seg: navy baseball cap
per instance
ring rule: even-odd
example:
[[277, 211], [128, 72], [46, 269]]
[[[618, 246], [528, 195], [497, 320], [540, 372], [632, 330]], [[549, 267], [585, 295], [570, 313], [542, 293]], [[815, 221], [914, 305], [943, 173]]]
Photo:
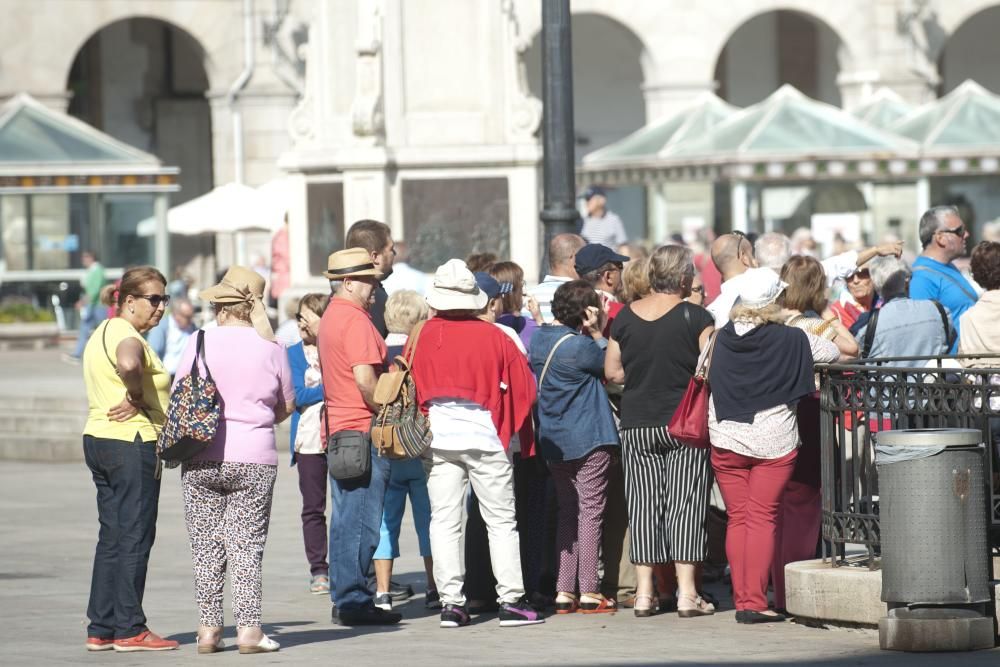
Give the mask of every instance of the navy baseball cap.
[[510, 293], [513, 289], [512, 283], [500, 283], [487, 272], [477, 272], [474, 274], [477, 285], [487, 296], [491, 300], [497, 297]]
[[603, 244], [591, 243], [582, 247], [577, 253], [575, 259], [575, 268], [577, 272], [581, 276], [597, 269], [610, 262], [621, 263], [623, 264], [631, 259], [630, 257], [621, 255], [616, 253]]
[[605, 190], [598, 186], [590, 186], [585, 189], [581, 195], [583, 199], [588, 200], [593, 197], [598, 195], [602, 196], [606, 196]]

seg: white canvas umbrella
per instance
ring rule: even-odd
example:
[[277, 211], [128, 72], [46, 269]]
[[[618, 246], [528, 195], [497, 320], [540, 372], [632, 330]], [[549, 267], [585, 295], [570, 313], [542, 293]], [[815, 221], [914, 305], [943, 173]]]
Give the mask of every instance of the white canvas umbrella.
[[[283, 223], [285, 209], [280, 200], [252, 187], [235, 183], [218, 186], [207, 194], [170, 209], [167, 214], [167, 227], [171, 234], [189, 235], [234, 232], [253, 229], [260, 229], [272, 232], [280, 228]], [[155, 218], [150, 218], [140, 222], [137, 229], [138, 236], [149, 236], [155, 232]]]

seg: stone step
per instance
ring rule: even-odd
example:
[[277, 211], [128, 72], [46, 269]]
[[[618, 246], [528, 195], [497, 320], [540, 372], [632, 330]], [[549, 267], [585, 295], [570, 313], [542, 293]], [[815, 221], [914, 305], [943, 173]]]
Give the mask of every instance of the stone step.
[[23, 412], [53, 414], [72, 414], [85, 415], [87, 410], [87, 398], [82, 392], [79, 396], [28, 395], [8, 394], [0, 395], [0, 411], [7, 412]]
[[82, 440], [82, 436], [79, 431], [75, 434], [19, 434], [0, 431], [0, 460], [15, 461], [50, 462], [80, 462], [84, 460]]
[[0, 409], [0, 433], [4, 434], [21, 435], [33, 435], [80, 436], [86, 421], [86, 414], [82, 412], [54, 412], [41, 410], [33, 411], [28, 410], [18, 411], [12, 411], [5, 409]]

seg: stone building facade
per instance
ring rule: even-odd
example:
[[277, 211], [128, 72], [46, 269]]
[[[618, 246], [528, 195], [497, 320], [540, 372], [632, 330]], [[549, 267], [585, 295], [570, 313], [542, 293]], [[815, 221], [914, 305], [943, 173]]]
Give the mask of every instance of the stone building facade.
[[[540, 0], [0, 0], [0, 101], [24, 91], [182, 169], [178, 203], [238, 177], [252, 186], [287, 175], [293, 283], [316, 282], [326, 255], [341, 244], [346, 223], [362, 217], [382, 219], [409, 242], [422, 266], [477, 249], [495, 249], [522, 262], [529, 276], [537, 275], [539, 257], [540, 147]], [[969, 77], [1000, 93], [999, 3], [994, 0], [756, 0], [653, 2], [643, 0], [573, 0], [577, 158], [681, 107], [700, 91], [713, 90], [737, 106], [755, 103], [786, 82], [821, 100], [850, 109], [880, 87], [889, 87], [914, 104], [935, 98]], [[645, 194], [620, 192], [611, 199], [636, 237], [648, 234]]]

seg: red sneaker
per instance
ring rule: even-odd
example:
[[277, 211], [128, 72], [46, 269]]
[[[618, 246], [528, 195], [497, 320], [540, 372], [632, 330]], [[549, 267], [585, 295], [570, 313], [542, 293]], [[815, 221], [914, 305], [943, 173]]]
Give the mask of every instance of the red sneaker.
[[88, 651], [104, 651], [113, 649], [114, 641], [113, 639], [106, 639], [98, 637], [88, 637], [85, 646]]
[[178, 648], [179, 642], [172, 640], [167, 640], [160, 637], [148, 630], [130, 638], [120, 639], [115, 639], [113, 647], [115, 651], [123, 652], [146, 651], [158, 651], [173, 650]]

